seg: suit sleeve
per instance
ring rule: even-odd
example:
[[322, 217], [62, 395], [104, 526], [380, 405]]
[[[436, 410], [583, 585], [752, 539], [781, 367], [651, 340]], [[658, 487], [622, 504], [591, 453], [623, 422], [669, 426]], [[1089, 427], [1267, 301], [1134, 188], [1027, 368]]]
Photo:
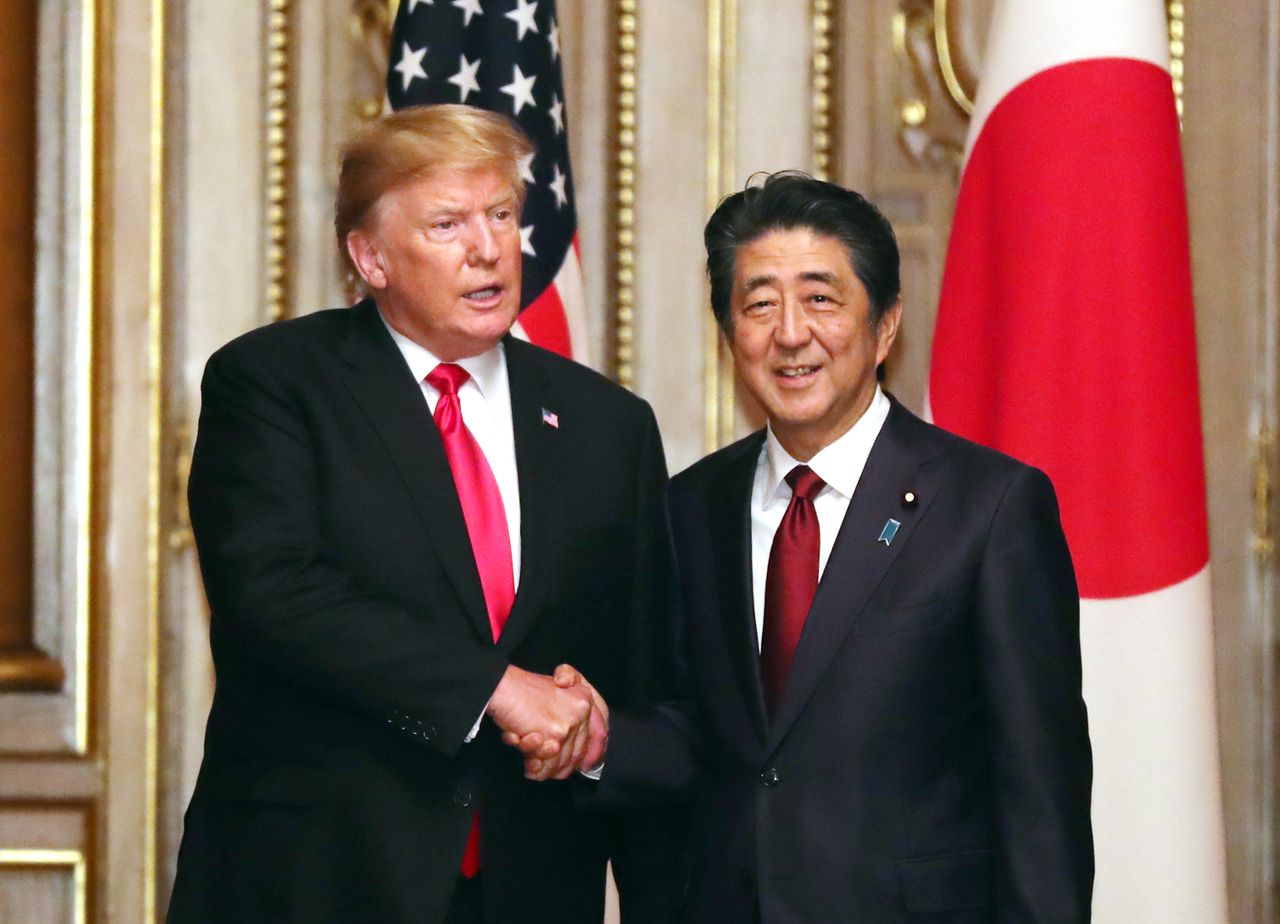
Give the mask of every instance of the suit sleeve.
[[[505, 656], [464, 635], [441, 630], [441, 620], [428, 621], [356, 583], [326, 549], [320, 527], [317, 455], [302, 407], [283, 382], [285, 375], [268, 372], [262, 360], [225, 347], [209, 361], [202, 386], [203, 402], [189, 485], [191, 516], [214, 626], [263, 670], [278, 673], [321, 697], [365, 712], [377, 720], [434, 728], [438, 734], [422, 735], [431, 746], [452, 757], [482, 710], [506, 667]], [[423, 604], [439, 608], [459, 605], [443, 597]]]
[[633, 578], [632, 609], [626, 661], [627, 689], [623, 699], [610, 705], [610, 740], [602, 782], [590, 784], [590, 806], [622, 808], [616, 813], [611, 853], [623, 919], [629, 922], [668, 922], [677, 918], [678, 874], [685, 834], [685, 808], [678, 798], [660, 806], [615, 783], [640, 754], [651, 762], [667, 756], [676, 761], [682, 741], [684, 672], [676, 575], [665, 501], [667, 477], [660, 437], [651, 411], [646, 409], [644, 438], [635, 493], [637, 506], [637, 553]]
[[633, 679], [633, 687], [645, 693], [611, 711], [609, 744], [602, 776], [593, 793], [593, 805], [638, 807], [680, 802], [690, 796], [698, 773], [697, 724], [690, 679], [688, 652], [668, 503], [668, 483], [656, 424], [650, 412], [644, 462], [640, 468], [637, 495], [640, 499], [640, 546], [634, 626], [651, 638], [642, 648], [654, 652], [653, 663], [646, 665], [633, 661], [631, 666], [644, 676]]
[[997, 901], [999, 922], [1088, 922], [1094, 869], [1089, 816], [1092, 769], [1085, 708], [1081, 693], [1078, 592], [1051, 482], [1037, 470], [1022, 467], [1011, 481], [996, 511], [981, 566], [977, 590], [981, 664], [987, 702], [1000, 853], [997, 859]]

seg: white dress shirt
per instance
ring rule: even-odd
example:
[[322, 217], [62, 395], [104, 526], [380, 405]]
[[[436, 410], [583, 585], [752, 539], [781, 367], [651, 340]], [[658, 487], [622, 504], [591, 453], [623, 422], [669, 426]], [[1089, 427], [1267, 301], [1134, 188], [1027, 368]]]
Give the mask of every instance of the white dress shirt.
[[[510, 391], [504, 348], [499, 344], [475, 357], [460, 360], [455, 363], [467, 371], [471, 377], [459, 388], [458, 394], [463, 421], [480, 446], [497, 482], [507, 520], [513, 572], [513, 589], [518, 588], [521, 568], [520, 524], [521, 516]], [[440, 396], [439, 391], [426, 382], [425, 378], [441, 362], [431, 352], [394, 329], [382, 319], [417, 381], [432, 415]]]
[[836, 537], [873, 445], [889, 412], [890, 402], [878, 386], [868, 408], [849, 430], [821, 450], [807, 463], [798, 462], [785, 450], [769, 428], [757, 465], [750, 501], [753, 597], [758, 646], [763, 630], [765, 590], [768, 565], [772, 543], [793, 494], [784, 477], [797, 465], [806, 464], [826, 483], [813, 501], [819, 524], [819, 580], [823, 573]]

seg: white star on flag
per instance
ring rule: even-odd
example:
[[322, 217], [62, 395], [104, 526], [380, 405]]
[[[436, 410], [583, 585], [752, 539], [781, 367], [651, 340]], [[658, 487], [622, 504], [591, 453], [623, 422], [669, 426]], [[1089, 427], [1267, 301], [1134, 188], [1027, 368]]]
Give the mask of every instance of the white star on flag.
[[478, 15], [483, 15], [479, 0], [453, 0], [452, 6], [461, 10], [464, 12], [464, 26], [469, 26], [473, 16]]
[[517, 0], [517, 8], [505, 14], [505, 17], [516, 23], [518, 30], [517, 42], [522, 40], [529, 31], [539, 33], [534, 17], [538, 4], [537, 0], [533, 2], [526, 0]]
[[519, 175], [523, 181], [529, 184], [533, 184], [536, 182], [532, 170], [532, 165], [536, 155], [532, 153], [518, 158], [518, 165]]
[[433, 5], [434, 0], [409, 0], [409, 11], [411, 15], [414, 12], [417, 6], [421, 3], [428, 5]]
[[564, 129], [563, 116], [563, 103], [557, 96], [553, 96], [553, 103], [549, 110], [550, 115], [556, 126], [557, 133], [563, 133]]
[[460, 102], [465, 103], [470, 92], [479, 92], [480, 88], [476, 77], [482, 58], [469, 63], [465, 55], [460, 55], [460, 67], [458, 72], [446, 81], [458, 87], [460, 92]]
[[501, 92], [513, 98], [514, 114], [518, 115], [525, 104], [536, 106], [532, 91], [533, 86], [537, 78], [537, 74], [526, 77], [521, 71], [519, 65], [513, 65], [513, 82], [500, 88]]
[[529, 256], [533, 257], [537, 256], [536, 252], [531, 243], [531, 239], [534, 229], [534, 225], [522, 226], [520, 230], [521, 244], [521, 251]]
[[557, 163], [554, 168], [554, 178], [548, 185], [554, 194], [557, 201], [557, 207], [560, 208], [567, 204], [568, 200], [565, 186], [567, 178], [561, 171]]
[[395, 65], [394, 70], [401, 74], [402, 80], [402, 89], [407, 90], [413, 79], [418, 78], [426, 79], [427, 75], [422, 66], [422, 60], [428, 50], [426, 46], [416, 50], [412, 49], [406, 41], [402, 46], [402, 56], [399, 62]]
[[557, 21], [553, 18], [547, 39], [551, 48], [553, 60], [558, 60], [560, 55], [559, 33]]

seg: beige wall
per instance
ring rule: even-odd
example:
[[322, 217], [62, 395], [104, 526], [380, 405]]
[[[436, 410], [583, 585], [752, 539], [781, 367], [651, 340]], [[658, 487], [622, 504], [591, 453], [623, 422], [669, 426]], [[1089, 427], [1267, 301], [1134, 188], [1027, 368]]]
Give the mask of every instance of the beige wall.
[[[65, 675], [56, 693], [0, 691], [0, 919], [18, 908], [50, 921], [146, 921], [164, 904], [211, 688], [203, 603], [179, 496], [203, 361], [218, 344], [272, 316], [341, 303], [345, 292], [328, 230], [334, 146], [381, 90], [377, 27], [359, 41], [353, 9], [374, 25], [383, 0], [117, 1], [70, 0], [41, 6], [36, 282], [35, 427], [34, 634]], [[947, 101], [929, 54], [926, 0], [559, 0], [594, 365], [622, 374], [657, 410], [673, 471], [749, 425], [711, 331], [701, 264], [700, 226], [713, 203], [755, 171], [791, 166], [822, 170], [873, 195], [901, 233], [908, 315], [892, 374], [895, 391], [919, 406], [956, 181], [952, 157], [965, 132], [964, 116]], [[1210, 509], [1233, 922], [1274, 921], [1275, 556], [1254, 549], [1271, 518], [1254, 504], [1260, 475], [1277, 476], [1275, 458], [1258, 468], [1258, 436], [1275, 425], [1280, 107], [1280, 0], [1227, 0], [1187, 4], [1185, 148], [1195, 261]], [[949, 4], [978, 25], [958, 25], [978, 37], [988, 3]], [[904, 103], [921, 100], [926, 109], [904, 122]]]

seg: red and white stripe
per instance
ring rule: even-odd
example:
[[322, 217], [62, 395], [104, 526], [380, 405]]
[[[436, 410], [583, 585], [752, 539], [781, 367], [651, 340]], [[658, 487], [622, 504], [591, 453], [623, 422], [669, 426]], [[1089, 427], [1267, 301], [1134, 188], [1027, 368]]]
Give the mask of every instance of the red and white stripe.
[[1095, 766], [1093, 819], [1097, 865], [1094, 911], [1097, 922], [1226, 922], [1225, 856], [1216, 716], [1205, 490], [1185, 195], [1163, 2], [1159, 0], [996, 0], [942, 286], [929, 386], [930, 411], [938, 424], [1044, 468], [1054, 481], [1081, 589], [1081, 642]]
[[575, 233], [572, 246], [567, 250], [564, 261], [551, 284], [521, 312], [512, 330], [514, 335], [544, 348], [584, 363], [588, 363], [585, 297], [582, 278], [578, 237]]

